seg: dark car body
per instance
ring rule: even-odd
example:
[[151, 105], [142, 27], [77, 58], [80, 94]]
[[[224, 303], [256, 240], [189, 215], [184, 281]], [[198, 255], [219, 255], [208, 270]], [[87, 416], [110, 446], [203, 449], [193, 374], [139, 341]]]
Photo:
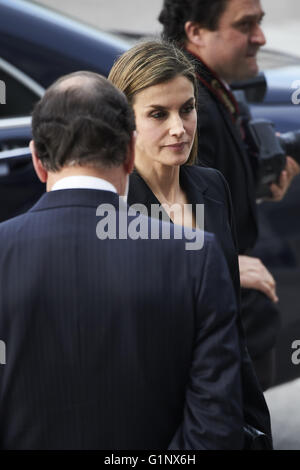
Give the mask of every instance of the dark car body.
[[0, 57], [19, 68], [43, 87], [49, 86], [58, 76], [78, 70], [95, 70], [103, 75], [107, 75], [115, 58], [123, 52], [127, 47], [121, 40], [81, 24], [33, 3], [17, 0], [0, 0], [1, 17], [0, 36]]
[[[277, 203], [267, 202], [258, 205], [260, 235], [255, 250], [256, 255], [261, 258], [272, 273], [276, 280], [281, 314], [281, 328], [276, 351], [278, 367], [276, 383], [281, 383], [300, 376], [300, 366], [293, 363], [291, 358], [294, 351], [292, 347], [294, 342], [300, 339], [300, 174], [294, 178], [290, 188], [283, 200]], [[262, 103], [256, 103], [251, 106], [252, 115], [256, 118], [268, 119], [274, 123], [276, 131], [283, 133], [300, 129], [300, 65], [292, 65], [265, 71], [268, 87], [266, 95]], [[300, 162], [300, 146], [296, 156]]]
[[[18, 0], [0, 0], [0, 80], [6, 83], [6, 104], [0, 104], [0, 221], [27, 210], [45, 189], [38, 181], [33, 171], [28, 150], [28, 141], [31, 135], [30, 128], [30, 114], [33, 104], [43, 93], [44, 89], [60, 76], [78, 70], [90, 70], [107, 75], [115, 59], [128, 48], [129, 44], [116, 37], [102, 33], [35, 4]], [[295, 178], [289, 193], [281, 203], [264, 202], [258, 206], [260, 226], [260, 235], [255, 252], [271, 270], [276, 278], [282, 316], [282, 328], [278, 338], [277, 357], [279, 366], [276, 382], [280, 383], [300, 376], [300, 367], [292, 363], [292, 343], [300, 338], [300, 176]], [[292, 98], [297, 96], [297, 79], [300, 79], [300, 59], [292, 58], [287, 65], [265, 70], [268, 87], [267, 92], [262, 102], [251, 102], [252, 116], [268, 118], [275, 123], [276, 130], [283, 132], [300, 128], [300, 105], [292, 104]]]

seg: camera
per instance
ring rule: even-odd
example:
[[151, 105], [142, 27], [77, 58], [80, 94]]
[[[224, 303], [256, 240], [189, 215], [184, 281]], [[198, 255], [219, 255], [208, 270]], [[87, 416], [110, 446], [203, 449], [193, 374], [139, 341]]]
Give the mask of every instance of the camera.
[[262, 119], [255, 119], [248, 122], [248, 135], [252, 144], [251, 153], [255, 153], [258, 160], [256, 197], [261, 198], [272, 195], [268, 186], [273, 182], [278, 183], [280, 175], [286, 164], [286, 155], [291, 155], [300, 165], [300, 130], [283, 134], [277, 136], [274, 128], [274, 124], [270, 121]]
[[234, 94], [238, 102], [240, 113], [240, 120], [239, 125], [242, 125], [245, 135], [245, 144], [247, 148], [247, 153], [253, 157], [252, 165], [255, 171], [257, 183], [256, 188], [256, 194], [257, 198], [262, 198], [271, 196], [271, 192], [269, 187], [271, 183], [278, 183], [280, 175], [286, 164], [286, 156], [289, 155], [300, 165], [300, 130], [285, 133], [277, 136], [274, 125], [271, 121], [264, 119], [252, 119], [249, 106], [246, 99], [244, 91], [236, 91]]

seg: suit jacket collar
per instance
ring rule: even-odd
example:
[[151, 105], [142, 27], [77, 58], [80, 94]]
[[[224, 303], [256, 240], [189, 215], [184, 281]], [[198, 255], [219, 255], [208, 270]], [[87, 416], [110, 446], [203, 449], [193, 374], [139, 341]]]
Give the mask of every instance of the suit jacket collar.
[[[203, 204], [205, 208], [204, 222], [204, 226], [198, 226], [206, 231], [218, 234], [222, 234], [224, 229], [224, 201], [219, 199], [217, 200], [211, 196], [209, 187], [204, 176], [199, 172], [199, 168], [194, 166], [182, 166], [180, 169], [180, 184], [186, 193], [188, 201], [192, 206], [194, 214], [197, 219], [197, 205]], [[130, 186], [128, 198], [128, 205], [139, 203], [146, 205], [149, 215], [151, 214], [151, 204], [161, 205], [160, 203], [149, 187], [140, 175], [135, 171], [131, 176]], [[234, 244], [228, 250], [227, 246], [223, 247], [224, 251], [229, 252], [229, 257]], [[165, 211], [164, 220], [169, 220], [173, 223]], [[195, 175], [195, 170], [198, 173]]]
[[44, 193], [34, 206], [29, 211], [33, 212], [61, 207], [81, 206], [92, 207], [97, 207], [101, 204], [106, 203], [114, 205], [115, 207], [119, 207], [119, 195], [110, 191], [87, 189], [64, 189], [62, 190], [52, 191]]
[[[131, 183], [130, 185], [128, 198], [129, 204], [137, 201], [147, 206], [150, 204], [161, 204], [158, 200], [155, 195], [145, 181], [135, 169], [130, 179]], [[187, 195], [188, 199], [194, 202], [195, 199], [199, 199], [203, 200], [204, 195], [208, 189], [208, 185], [204, 178], [195, 182], [189, 170], [190, 166], [182, 166], [180, 169], [180, 185]], [[134, 184], [134, 201], [131, 201], [132, 197], [132, 193], [131, 189]]]
[[181, 167], [180, 172], [180, 184], [182, 188], [185, 192], [187, 196], [188, 202], [195, 204], [204, 204], [207, 199], [207, 193], [209, 189], [208, 185], [205, 179], [198, 174], [196, 182], [193, 176], [193, 167], [185, 166], [186, 167]]
[[205, 208], [205, 218], [204, 229], [209, 232], [216, 233], [220, 233], [222, 230], [222, 225], [224, 214], [224, 201], [219, 199], [217, 200], [210, 194], [209, 187], [204, 178], [197, 171], [197, 179], [195, 179], [195, 174], [193, 171], [193, 167], [183, 167], [182, 177], [182, 181], [181, 185], [185, 192], [189, 203], [193, 205], [193, 210], [195, 214], [196, 205], [204, 204]]
[[[192, 175], [194, 167], [182, 166], [180, 169], [180, 185], [187, 195], [188, 203], [193, 204], [194, 209], [196, 204], [208, 204], [211, 200], [208, 194], [209, 187], [205, 179], [198, 176], [196, 182]], [[128, 197], [128, 205], [139, 203], [145, 205], [150, 212], [152, 204], [160, 205], [160, 202], [147, 184], [135, 169], [130, 178], [130, 185]]]

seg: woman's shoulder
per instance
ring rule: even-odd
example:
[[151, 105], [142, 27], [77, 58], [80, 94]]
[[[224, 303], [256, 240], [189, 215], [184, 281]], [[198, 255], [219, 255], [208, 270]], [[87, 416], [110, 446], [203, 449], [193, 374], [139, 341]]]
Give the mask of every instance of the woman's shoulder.
[[142, 180], [142, 178], [135, 168], [134, 168], [132, 172], [129, 176], [131, 181], [137, 181]]
[[148, 205], [154, 202], [155, 197], [151, 190], [144, 180], [135, 169], [130, 175], [129, 180], [129, 189], [127, 201], [129, 205], [137, 203], [142, 203]]
[[218, 192], [223, 191], [221, 192], [227, 191], [227, 184], [225, 179], [221, 172], [213, 168], [207, 167], [203, 167], [198, 165], [194, 165], [188, 166], [189, 165], [182, 167], [183, 172], [189, 177], [202, 186], [207, 186], [210, 190], [214, 189]]
[[144, 180], [136, 170], [134, 169], [132, 173], [129, 176], [130, 188], [132, 189], [141, 188], [145, 189], [147, 185], [146, 184]]

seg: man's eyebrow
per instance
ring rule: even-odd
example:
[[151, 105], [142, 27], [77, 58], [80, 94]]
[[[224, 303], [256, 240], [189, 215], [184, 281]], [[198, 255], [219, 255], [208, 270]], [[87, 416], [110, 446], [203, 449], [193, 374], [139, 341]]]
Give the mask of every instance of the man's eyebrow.
[[250, 21], [254, 21], [258, 19], [259, 19], [260, 22], [265, 16], [266, 14], [267, 13], [263, 12], [262, 13], [258, 15], [259, 14], [247, 14], [236, 20], [234, 23], [237, 24], [244, 22]]

